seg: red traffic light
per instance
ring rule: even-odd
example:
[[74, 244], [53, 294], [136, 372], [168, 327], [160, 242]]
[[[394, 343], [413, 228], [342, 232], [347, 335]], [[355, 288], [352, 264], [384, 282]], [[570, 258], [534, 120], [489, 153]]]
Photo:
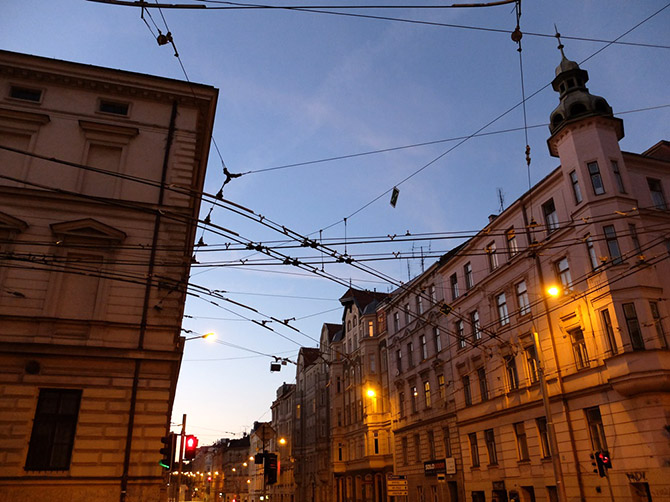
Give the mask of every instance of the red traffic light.
[[192, 435], [187, 435], [185, 438], [184, 455], [184, 459], [191, 460], [195, 458], [198, 444], [198, 440], [196, 436]]

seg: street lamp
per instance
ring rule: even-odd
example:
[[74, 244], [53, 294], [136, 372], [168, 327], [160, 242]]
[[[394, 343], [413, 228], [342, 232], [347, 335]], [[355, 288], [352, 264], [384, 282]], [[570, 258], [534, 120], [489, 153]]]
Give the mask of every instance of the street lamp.
[[216, 337], [215, 333], [214, 332], [210, 332], [205, 334], [192, 337], [185, 338], [185, 342], [186, 341], [197, 339], [203, 339], [213, 341]]

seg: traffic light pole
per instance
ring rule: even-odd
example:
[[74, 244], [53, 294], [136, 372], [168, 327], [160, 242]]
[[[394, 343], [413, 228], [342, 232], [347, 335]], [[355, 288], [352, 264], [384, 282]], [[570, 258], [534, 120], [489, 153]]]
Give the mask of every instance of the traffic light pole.
[[176, 502], [180, 502], [180, 489], [183, 464], [184, 442], [185, 438], [186, 414], [183, 414], [182, 427], [180, 435], [179, 458], [177, 478], [176, 485], [176, 496], [175, 498]]

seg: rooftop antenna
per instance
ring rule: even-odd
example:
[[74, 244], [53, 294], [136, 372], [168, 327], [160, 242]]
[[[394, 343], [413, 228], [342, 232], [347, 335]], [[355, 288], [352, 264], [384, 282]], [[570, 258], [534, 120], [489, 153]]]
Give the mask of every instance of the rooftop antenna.
[[504, 209], [504, 193], [501, 187], [497, 187], [497, 193], [499, 201], [499, 215]]

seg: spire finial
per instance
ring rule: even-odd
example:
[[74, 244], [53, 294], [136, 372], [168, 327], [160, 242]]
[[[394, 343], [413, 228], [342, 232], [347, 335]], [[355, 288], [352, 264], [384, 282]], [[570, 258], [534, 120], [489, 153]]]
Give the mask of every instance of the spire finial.
[[557, 38], [558, 42], [558, 48], [560, 51], [563, 58], [566, 58], [563, 50], [564, 48], [563, 44], [561, 43], [560, 36], [561, 36], [559, 32], [558, 31], [556, 24], [554, 24], [555, 30], [555, 37]]

